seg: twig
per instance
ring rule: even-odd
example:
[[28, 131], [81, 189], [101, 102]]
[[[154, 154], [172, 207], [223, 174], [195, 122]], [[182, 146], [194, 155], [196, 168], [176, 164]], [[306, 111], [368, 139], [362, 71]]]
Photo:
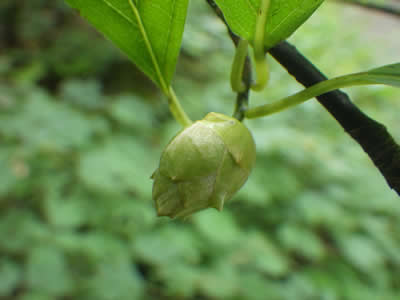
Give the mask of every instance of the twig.
[[[245, 85], [245, 90], [237, 94], [235, 109], [233, 115], [237, 119], [240, 121], [243, 121], [245, 112], [247, 110], [249, 103], [249, 92], [252, 80], [251, 61], [247, 55], [243, 71], [242, 80]], [[213, 0], [206, 0], [207, 2], [217, 15], [225, 24], [227, 28], [229, 35], [233, 42], [236, 48], [238, 44], [240, 39], [230, 28], [227, 24], [222, 12]]]
[[[343, 128], [365, 151], [387, 181], [388, 185], [400, 195], [400, 147], [394, 140], [387, 130], [385, 126], [370, 118], [355, 105], [351, 101], [347, 95], [340, 90], [336, 90], [317, 97], [317, 99], [338, 122]], [[324, 75], [293, 46], [287, 42], [283, 42], [269, 50], [269, 53], [299, 82], [306, 87], [327, 79]]]
[[[366, 115], [355, 105], [351, 101], [347, 95], [339, 90], [338, 90], [318, 96], [317, 99], [338, 122], [343, 128], [365, 151], [387, 181], [388, 185], [400, 195], [400, 147], [388, 132], [385, 126], [377, 122]], [[282, 42], [269, 50], [269, 53], [299, 82], [306, 87], [327, 79], [324, 75], [306, 58], [293, 46], [286, 42]], [[206, 0], [216, 13], [226, 24], [231, 37], [236, 45], [235, 36], [231, 31], [225, 21], [222, 13], [216, 5], [213, 0]]]
[[243, 92], [237, 94], [235, 109], [233, 116], [237, 119], [241, 121], [244, 119], [246, 110], [248, 109], [249, 101], [249, 92], [251, 84], [252, 79], [251, 70], [251, 63], [249, 58], [247, 55], [245, 62], [243, 71], [243, 75], [242, 79], [244, 83], [246, 88]]

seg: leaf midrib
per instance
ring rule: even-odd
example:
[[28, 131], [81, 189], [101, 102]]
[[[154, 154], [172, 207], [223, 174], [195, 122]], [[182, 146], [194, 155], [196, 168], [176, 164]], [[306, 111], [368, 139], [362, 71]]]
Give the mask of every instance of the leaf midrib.
[[[167, 40], [167, 46], [164, 52], [164, 60], [162, 61], [166, 62], [168, 61], [167, 58], [169, 51], [169, 47], [171, 43], [170, 44], [171, 37], [172, 27], [171, 25], [176, 14], [176, 0], [173, 0], [173, 3], [172, 16], [170, 16], [170, 19], [168, 29], [168, 36], [166, 42]], [[166, 67], [165, 65], [164, 68]]]
[[[146, 29], [141, 19], [139, 11], [136, 5], [133, 1], [134, 0], [127, 0], [131, 7], [136, 19], [137, 24], [140, 30], [139, 30], [145, 43], [147, 49], [151, 58], [152, 63], [155, 70], [162, 90], [163, 90], [164, 94], [168, 95], [169, 93], [169, 89], [165, 79], [161, 71], [159, 61], [158, 63], [157, 58], [154, 52], [150, 41], [147, 34]], [[106, 2], [108, 0], [101, 0]]]

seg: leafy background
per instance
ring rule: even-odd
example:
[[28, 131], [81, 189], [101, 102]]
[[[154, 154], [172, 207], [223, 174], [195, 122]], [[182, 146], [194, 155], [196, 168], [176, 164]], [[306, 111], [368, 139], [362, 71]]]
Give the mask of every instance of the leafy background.
[[[0, 149], [0, 299], [42, 300], [51, 299], [119, 300], [138, 299], [339, 299], [400, 299], [400, 202], [359, 148], [317, 103], [311, 102], [269, 118], [253, 120], [246, 123], [254, 133], [258, 148], [257, 166], [246, 185], [221, 213], [211, 210], [200, 213], [186, 221], [157, 218], [151, 200], [151, 173], [156, 167], [161, 150], [179, 128], [168, 113], [166, 102], [154, 84], [147, 79], [121, 54], [61, 1], [22, 1], [2, 0], [0, 6]], [[330, 76], [363, 70], [398, 60], [398, 45], [393, 36], [383, 36], [373, 28], [399, 22], [327, 2], [291, 40]], [[222, 25], [203, 2], [192, 1], [180, 60], [174, 85], [190, 115], [197, 120], [209, 111], [232, 113], [234, 94], [230, 91], [228, 78], [233, 49]], [[349, 89], [353, 99], [373, 117], [385, 123], [399, 141], [400, 137], [398, 90], [380, 87]], [[271, 60], [273, 74], [270, 87], [264, 93], [251, 97], [254, 105], [295, 92], [301, 88]], [[356, 19], [360, 22], [353, 28], [348, 28], [347, 23]]]

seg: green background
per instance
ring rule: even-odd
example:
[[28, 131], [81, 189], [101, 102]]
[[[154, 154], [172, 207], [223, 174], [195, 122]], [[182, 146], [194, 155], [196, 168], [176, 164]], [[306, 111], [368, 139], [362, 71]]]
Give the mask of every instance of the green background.
[[[207, 210], [184, 221], [157, 217], [151, 199], [151, 174], [157, 166], [161, 150], [180, 127], [170, 117], [165, 99], [151, 81], [147, 79], [109, 42], [104, 39], [62, 1], [33, 0], [29, 1], [1, 0], [0, 8], [0, 299], [42, 300], [51, 299], [69, 300], [204, 299], [339, 300], [400, 299], [400, 201], [359, 147], [343, 131], [322, 107], [314, 101], [270, 117], [245, 122], [253, 133], [258, 146], [257, 164], [247, 184], [222, 212]], [[331, 3], [326, 3], [290, 40], [330, 77], [399, 61], [395, 19]], [[235, 96], [229, 88], [229, 70], [233, 55], [233, 48], [224, 27], [202, 1], [192, 1], [174, 86], [191, 118], [200, 119], [209, 111], [232, 114]], [[386, 124], [396, 139], [400, 140], [399, 91], [388, 86], [349, 89], [352, 99], [371, 116]], [[252, 105], [262, 104], [293, 93], [302, 88], [270, 58], [272, 73], [270, 85], [266, 91], [251, 97]]]

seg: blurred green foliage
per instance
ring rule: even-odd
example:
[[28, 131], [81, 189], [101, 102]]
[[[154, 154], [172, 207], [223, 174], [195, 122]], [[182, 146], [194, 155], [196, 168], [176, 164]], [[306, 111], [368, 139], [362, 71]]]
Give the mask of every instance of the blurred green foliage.
[[[222, 212], [207, 210], [184, 221], [157, 218], [151, 200], [151, 174], [156, 167], [162, 149], [179, 128], [170, 117], [164, 97], [111, 44], [100, 36], [60, 1], [3, 1], [0, 6], [0, 124], [0, 299], [42, 300], [51, 299], [119, 300], [144, 299], [257, 299], [392, 300], [400, 298], [400, 202], [362, 152], [319, 105], [311, 102], [278, 115], [247, 122], [254, 134], [258, 148], [257, 165], [247, 184]], [[235, 95], [230, 91], [228, 78], [233, 49], [223, 26], [200, 1], [193, 0], [175, 83], [176, 89], [190, 115], [199, 120], [208, 110], [231, 114]], [[343, 10], [342, 6], [326, 5], [291, 39], [330, 76], [374, 67], [374, 51], [364, 45], [360, 29], [348, 30], [337, 21]], [[398, 98], [398, 91], [388, 88], [351, 89], [352, 98], [372, 115], [388, 125], [398, 139], [400, 135], [397, 111], [400, 105], [391, 99]], [[252, 96], [252, 103], [257, 104], [289, 94], [301, 88], [273, 61], [271, 86], [264, 93]]]

